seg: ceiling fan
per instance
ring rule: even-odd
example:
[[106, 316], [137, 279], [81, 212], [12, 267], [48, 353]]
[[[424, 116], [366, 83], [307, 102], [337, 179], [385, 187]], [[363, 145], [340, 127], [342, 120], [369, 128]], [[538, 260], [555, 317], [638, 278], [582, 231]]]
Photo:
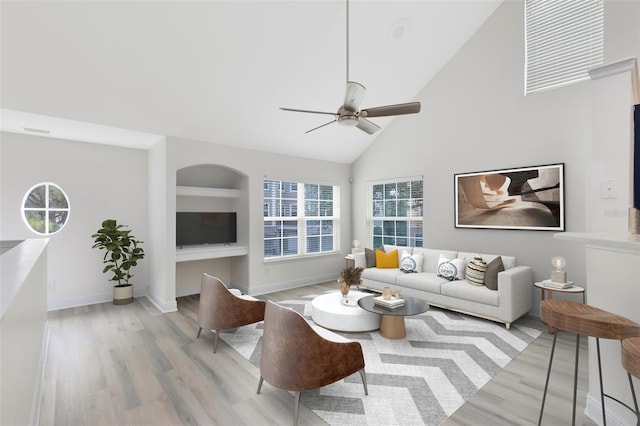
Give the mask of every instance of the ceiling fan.
[[281, 107], [280, 110], [297, 112], [330, 115], [334, 116], [333, 120], [305, 132], [305, 134], [336, 122], [350, 126], [354, 126], [371, 135], [381, 129], [379, 126], [367, 119], [371, 117], [379, 117], [401, 115], [417, 113], [421, 110], [421, 102], [413, 102], [360, 109], [360, 105], [365, 95], [366, 89], [362, 84], [355, 82], [349, 80], [349, 0], [346, 0], [346, 92], [343, 105], [339, 107], [337, 113], [330, 112], [307, 110]]

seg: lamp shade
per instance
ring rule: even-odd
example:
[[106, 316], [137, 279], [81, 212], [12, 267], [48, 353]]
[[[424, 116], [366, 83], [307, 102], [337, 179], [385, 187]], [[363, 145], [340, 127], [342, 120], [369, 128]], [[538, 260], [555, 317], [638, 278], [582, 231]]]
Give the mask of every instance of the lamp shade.
[[566, 267], [566, 261], [563, 257], [559, 256], [557, 256], [552, 258], [551, 262], [557, 271], [564, 271]]

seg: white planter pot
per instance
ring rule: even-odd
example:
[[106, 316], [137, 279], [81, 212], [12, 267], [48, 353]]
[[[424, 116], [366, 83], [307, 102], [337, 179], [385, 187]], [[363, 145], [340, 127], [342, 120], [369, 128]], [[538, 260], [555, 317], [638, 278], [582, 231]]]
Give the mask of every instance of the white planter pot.
[[125, 286], [113, 286], [113, 305], [119, 305], [128, 304], [133, 302], [133, 285], [127, 285]]

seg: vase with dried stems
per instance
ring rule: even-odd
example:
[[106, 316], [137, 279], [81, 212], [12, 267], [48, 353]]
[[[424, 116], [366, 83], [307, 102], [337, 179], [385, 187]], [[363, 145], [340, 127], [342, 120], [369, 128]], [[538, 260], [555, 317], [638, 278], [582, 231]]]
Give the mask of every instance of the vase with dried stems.
[[340, 291], [345, 299], [348, 295], [351, 285], [359, 285], [361, 282], [361, 274], [364, 268], [360, 267], [347, 267], [342, 270], [340, 277], [337, 280], [340, 286]]

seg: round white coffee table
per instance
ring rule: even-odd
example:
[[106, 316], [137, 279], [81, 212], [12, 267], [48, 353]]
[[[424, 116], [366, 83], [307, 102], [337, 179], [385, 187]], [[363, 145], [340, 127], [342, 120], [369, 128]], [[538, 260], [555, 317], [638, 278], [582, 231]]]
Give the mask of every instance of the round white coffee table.
[[343, 296], [339, 291], [331, 292], [317, 297], [312, 300], [312, 319], [316, 324], [328, 329], [340, 331], [353, 332], [359, 332], [377, 330], [380, 326], [380, 315], [375, 313], [368, 312], [360, 308], [357, 303], [358, 299], [372, 294], [351, 290], [347, 296], [348, 303], [343, 303]]

